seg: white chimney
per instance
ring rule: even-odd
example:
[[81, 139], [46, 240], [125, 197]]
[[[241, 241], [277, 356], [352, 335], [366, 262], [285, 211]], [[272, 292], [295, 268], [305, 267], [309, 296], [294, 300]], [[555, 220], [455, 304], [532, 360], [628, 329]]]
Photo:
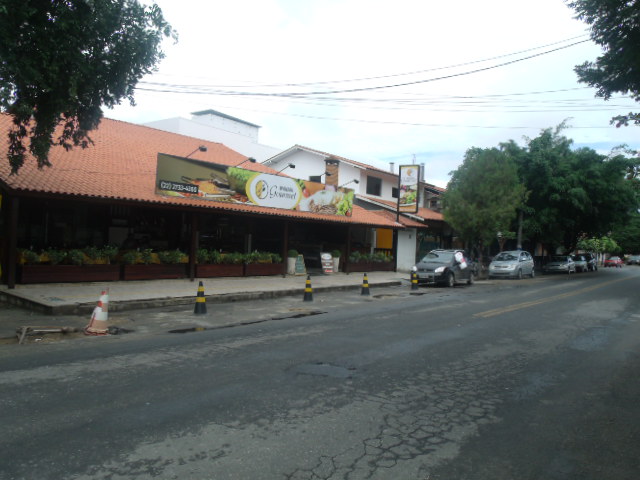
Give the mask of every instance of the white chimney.
[[425, 163], [421, 163], [420, 165], [421, 169], [421, 181], [424, 182], [425, 182]]
[[390, 172], [393, 173], [394, 173], [394, 164], [395, 166], [394, 162], [390, 162], [389, 165], [390, 163]]

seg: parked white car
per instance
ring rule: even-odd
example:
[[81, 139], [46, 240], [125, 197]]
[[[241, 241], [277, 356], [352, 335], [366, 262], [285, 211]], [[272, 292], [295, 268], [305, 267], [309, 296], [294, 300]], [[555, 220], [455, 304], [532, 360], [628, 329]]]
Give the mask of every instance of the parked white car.
[[494, 257], [489, 266], [488, 277], [491, 278], [498, 278], [498, 277], [522, 279], [524, 275], [535, 277], [535, 271], [533, 258], [527, 251], [503, 251]]

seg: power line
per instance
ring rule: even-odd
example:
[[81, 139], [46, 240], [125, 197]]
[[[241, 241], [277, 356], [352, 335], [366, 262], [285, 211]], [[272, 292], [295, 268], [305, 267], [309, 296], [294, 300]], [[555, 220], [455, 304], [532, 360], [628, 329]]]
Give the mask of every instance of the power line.
[[[208, 94], [236, 96], [244, 96], [293, 98], [311, 96], [325, 95], [343, 93], [352, 93], [368, 91], [388, 89], [427, 83], [470, 75], [499, 68], [535, 58], [578, 45], [590, 41], [588, 40], [582, 40], [571, 44], [506, 62], [477, 69], [443, 76], [401, 83], [336, 90], [301, 92], [257, 92], [233, 91], [214, 89], [211, 90], [207, 89], [197, 90], [204, 87], [184, 87], [177, 85], [166, 85], [167, 88], [152, 88], [136, 87], [136, 89], [166, 93], [201, 94]], [[142, 84], [155, 85], [153, 82], [139, 82]]]
[[589, 41], [589, 35], [581, 35], [559, 41], [518, 51], [477, 60], [470, 61], [447, 66], [437, 67], [409, 72], [350, 79], [292, 83], [255, 84], [247, 83], [240, 85], [188, 85], [148, 82], [145, 83], [161, 86], [181, 88], [252, 88], [297, 87], [346, 83], [350, 83], [414, 75], [437, 71], [444, 70], [491, 61], [541, 49], [579, 39], [586, 39], [581, 42], [574, 43], [566, 47]]

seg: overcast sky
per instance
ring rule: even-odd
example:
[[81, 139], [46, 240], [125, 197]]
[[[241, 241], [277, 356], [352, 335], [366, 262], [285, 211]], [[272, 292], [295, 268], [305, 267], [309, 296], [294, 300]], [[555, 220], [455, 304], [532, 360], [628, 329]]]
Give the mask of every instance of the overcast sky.
[[214, 109], [261, 126], [259, 142], [282, 149], [299, 144], [387, 169], [390, 161], [400, 164], [426, 163], [425, 180], [444, 187], [470, 147], [492, 147], [511, 138], [520, 144], [566, 119], [570, 128], [563, 133], [579, 146], [589, 146], [605, 154], [621, 143], [638, 150], [637, 127], [617, 128], [608, 124], [611, 116], [631, 111], [636, 103], [619, 95], [607, 102], [594, 96], [595, 90], [577, 82], [573, 66], [596, 58], [602, 50], [589, 40], [587, 25], [573, 18], [575, 13], [561, 0], [468, 0], [448, 1], [422, 0], [158, 0], [158, 4], [179, 35], [178, 44], [165, 43], [165, 57], [157, 73], [144, 79], [138, 86], [135, 108], [125, 105], [104, 112], [107, 117], [138, 123], [180, 116], [188, 119], [193, 111]]

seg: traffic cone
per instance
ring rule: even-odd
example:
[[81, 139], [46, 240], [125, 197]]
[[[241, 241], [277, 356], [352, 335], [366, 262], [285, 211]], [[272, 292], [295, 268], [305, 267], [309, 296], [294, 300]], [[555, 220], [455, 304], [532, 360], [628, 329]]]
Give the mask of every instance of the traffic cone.
[[369, 289], [368, 278], [366, 273], [364, 273], [363, 282], [362, 286], [361, 295], [368, 295], [370, 294]]
[[310, 276], [307, 276], [305, 287], [304, 298], [303, 296], [303, 301], [313, 301], [313, 296], [311, 284], [310, 280]]
[[411, 275], [411, 290], [418, 290], [419, 288], [418, 281], [418, 277], [416, 272], [412, 272]]
[[202, 280], [199, 283], [197, 294], [196, 303], [194, 309], [194, 314], [206, 314], [207, 312], [204, 293], [204, 286]]
[[108, 326], [107, 328], [108, 313], [109, 291], [107, 289], [102, 292], [97, 305], [94, 309], [89, 323], [84, 330], [85, 335], [91, 335], [95, 336], [104, 335], [108, 335]]

